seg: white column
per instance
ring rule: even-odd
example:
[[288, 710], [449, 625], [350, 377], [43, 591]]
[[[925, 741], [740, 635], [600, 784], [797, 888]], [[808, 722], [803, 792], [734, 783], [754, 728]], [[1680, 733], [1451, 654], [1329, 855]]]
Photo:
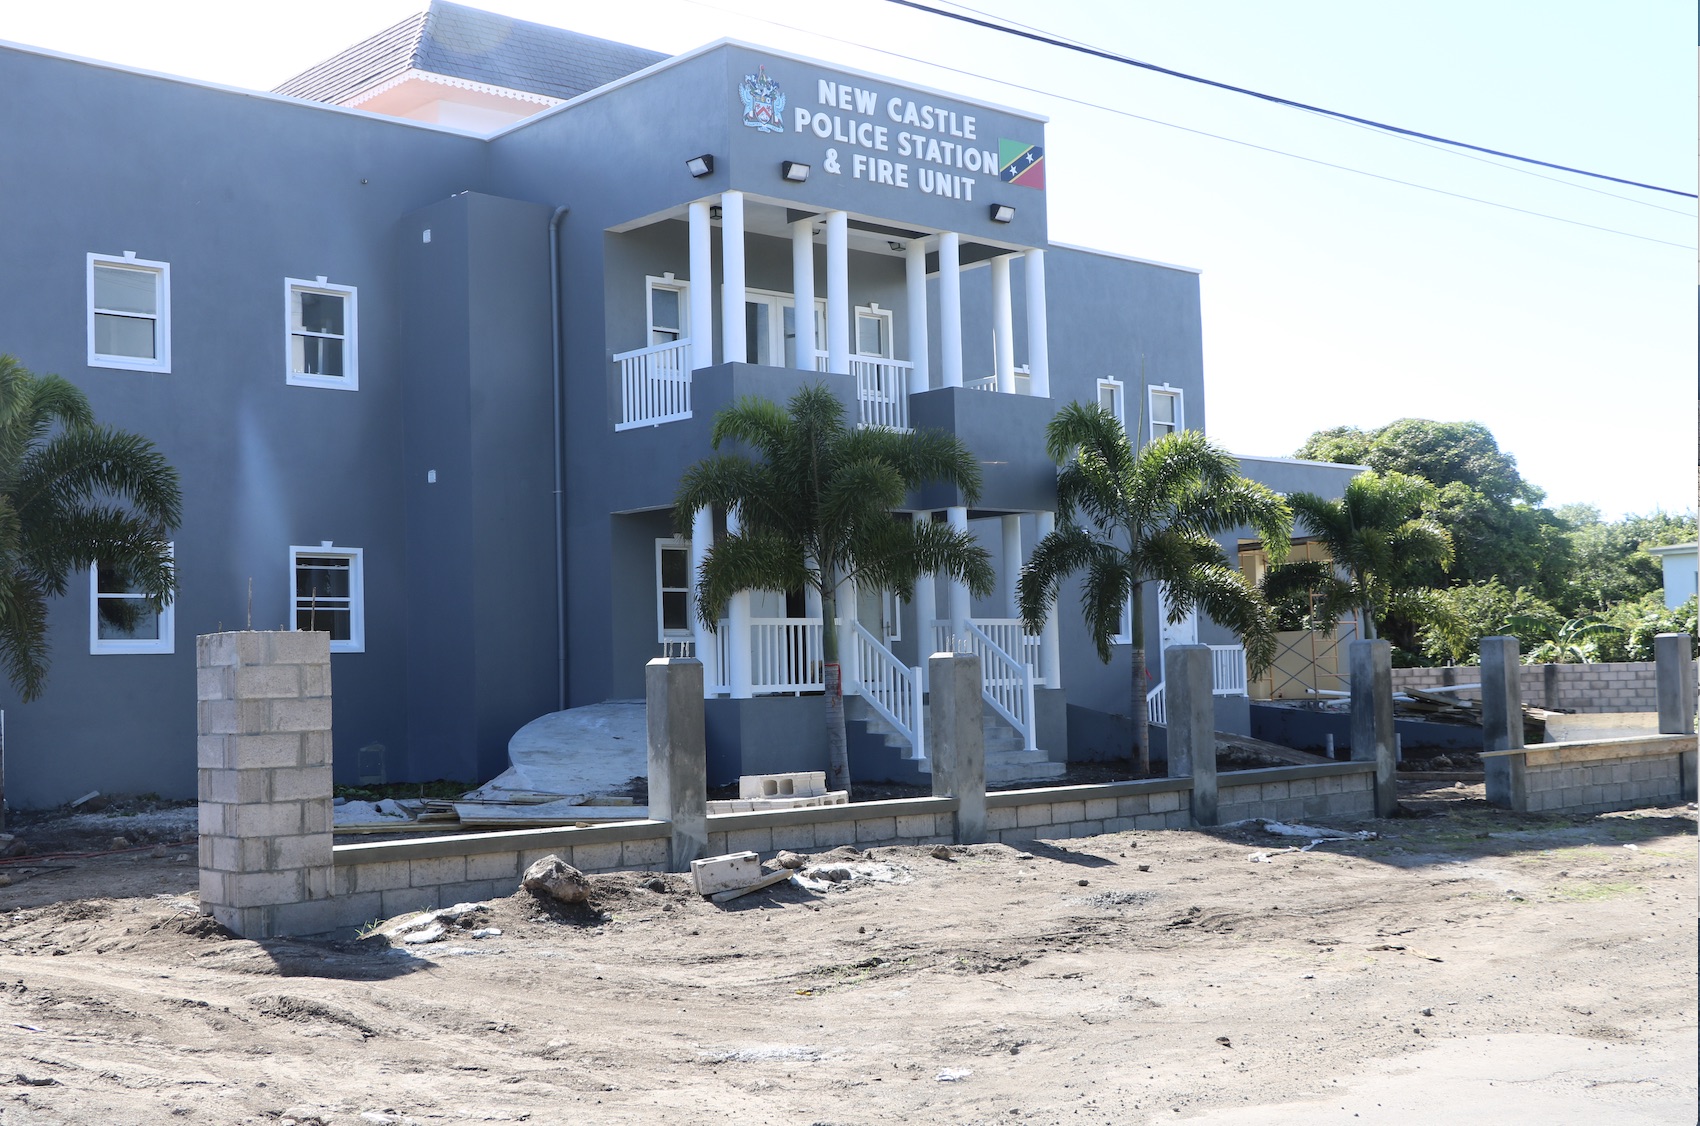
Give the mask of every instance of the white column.
[[[733, 698], [745, 699], [753, 697], [751, 658], [752, 654], [751, 613], [750, 595], [747, 590], [731, 595], [728, 610], [728, 661], [727, 680]], [[742, 524], [735, 509], [728, 512], [726, 521], [728, 534], [736, 533]]]
[[693, 370], [712, 366], [714, 337], [713, 320], [713, 291], [710, 204], [705, 200], [689, 204], [689, 326], [691, 338], [691, 366]]
[[696, 611], [695, 587], [701, 575], [702, 564], [712, 546], [713, 534], [712, 507], [704, 506], [694, 514], [690, 538], [690, 576], [691, 596], [689, 600], [695, 655], [702, 664], [705, 699], [712, 696], [714, 687], [720, 682], [717, 665], [717, 638], [702, 621]]
[[1044, 259], [1045, 250], [1034, 248], [1024, 253], [1028, 358], [1031, 396], [1048, 398], [1050, 394], [1048, 366], [1048, 327]]
[[963, 378], [959, 238], [956, 232], [942, 232], [938, 239], [941, 333], [941, 387], [962, 387]]
[[845, 375], [849, 373], [851, 311], [848, 276], [847, 215], [840, 210], [826, 213], [827, 264], [827, 333], [828, 371]]
[[795, 343], [795, 369], [807, 371], [816, 371], [814, 353], [816, 349], [814, 308], [815, 300], [815, 282], [813, 228], [814, 218], [810, 217], [791, 223], [792, 246]]
[[1011, 394], [1015, 393], [1013, 323], [1010, 266], [1011, 255], [1001, 255], [992, 259], [991, 267], [992, 300], [993, 308], [996, 388], [1000, 393]]
[[906, 284], [908, 321], [909, 359], [912, 365], [910, 380], [910, 394], [924, 391], [930, 388], [928, 310], [926, 286], [926, 240], [918, 238], [910, 241], [906, 250]]
[[[1040, 665], [1038, 672], [1048, 689], [1060, 689], [1060, 632], [1058, 622], [1058, 608], [1053, 606], [1040, 634]], [[1053, 512], [1041, 511], [1036, 514], [1036, 532], [1039, 540], [1048, 535], [1055, 529], [1055, 517]]]
[[[919, 576], [916, 581], [913, 606], [916, 620], [917, 640], [917, 660], [924, 668], [927, 664], [927, 657], [933, 652], [936, 645], [933, 629], [933, 621], [937, 618], [936, 599], [936, 575], [929, 572]], [[930, 513], [916, 513], [916, 519], [930, 519]]]
[[[951, 633], [959, 636], [966, 633], [966, 624], [972, 613], [970, 594], [966, 584], [956, 579], [948, 581], [948, 615]], [[952, 529], [965, 534], [968, 530], [968, 516], [966, 507], [952, 506], [947, 509], [948, 523]]]
[[1006, 515], [1001, 518], [1002, 546], [1002, 574], [1009, 585], [1008, 605], [1010, 617], [1020, 617], [1020, 611], [1016, 591], [1016, 584], [1023, 562], [1020, 537], [1021, 516], [1017, 515]]
[[[841, 624], [839, 628], [839, 651], [842, 692], [846, 695], [860, 695], [860, 674], [857, 645], [852, 624], [858, 620], [858, 601], [859, 593], [857, 584], [848, 580], [840, 583], [837, 590], [838, 611]], [[823, 628], [832, 628], [832, 623], [823, 623]]]
[[744, 197], [742, 192], [728, 191], [721, 196], [722, 264], [722, 362], [745, 362], [747, 357], [745, 330], [746, 281], [744, 223]]

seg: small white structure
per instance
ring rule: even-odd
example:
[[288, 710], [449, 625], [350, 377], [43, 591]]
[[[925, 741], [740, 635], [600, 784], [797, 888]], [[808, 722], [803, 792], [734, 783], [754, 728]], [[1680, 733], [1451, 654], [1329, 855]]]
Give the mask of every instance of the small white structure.
[[1660, 558], [1663, 568], [1663, 584], [1665, 607], [1672, 610], [1700, 592], [1700, 544], [1690, 543], [1647, 548], [1648, 553]]

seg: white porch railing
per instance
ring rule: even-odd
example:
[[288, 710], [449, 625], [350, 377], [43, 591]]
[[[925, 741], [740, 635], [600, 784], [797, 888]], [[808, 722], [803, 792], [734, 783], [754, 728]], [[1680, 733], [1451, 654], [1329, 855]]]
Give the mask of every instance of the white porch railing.
[[[1247, 695], [1247, 679], [1244, 647], [1240, 645], [1211, 645], [1212, 665], [1212, 695], [1217, 696], [1234, 696]], [[1166, 712], [1165, 679], [1150, 690], [1147, 697], [1150, 723], [1166, 726]]]
[[752, 691], [759, 694], [815, 692], [824, 691], [824, 662], [821, 618], [758, 618], [750, 621]]
[[1025, 632], [1021, 618], [973, 618], [973, 623], [981, 629], [1005, 652], [1016, 658], [1019, 662], [1033, 667], [1035, 671], [1034, 685], [1038, 687], [1046, 686], [1045, 680], [1036, 673], [1041, 664], [1041, 637]]
[[612, 359], [620, 365], [621, 401], [621, 418], [614, 429], [621, 430], [691, 418], [691, 372], [689, 364], [690, 340], [681, 339], [667, 343], [617, 354]]
[[[858, 622], [853, 622], [851, 644], [855, 646], [860, 680], [860, 694], [870, 707], [911, 743], [910, 759], [925, 759], [925, 748], [922, 673], [920, 667], [906, 668], [877, 638]], [[846, 694], [852, 691], [852, 686], [845, 685]]]
[[[1028, 365], [1021, 365], [1014, 370], [1015, 395], [1031, 395], [1031, 381]], [[994, 392], [998, 390], [996, 374], [974, 379], [964, 379], [964, 388]]]
[[866, 427], [882, 427], [897, 430], [910, 430], [908, 403], [909, 383], [913, 365], [908, 362], [872, 357], [852, 357], [849, 365], [856, 381], [860, 425]]
[[1034, 678], [1032, 666], [1019, 661], [1001, 647], [983, 630], [971, 620], [966, 623], [966, 632], [957, 638], [958, 651], [975, 653], [982, 661], [982, 697], [1022, 735], [1024, 750], [1037, 750], [1034, 718]]

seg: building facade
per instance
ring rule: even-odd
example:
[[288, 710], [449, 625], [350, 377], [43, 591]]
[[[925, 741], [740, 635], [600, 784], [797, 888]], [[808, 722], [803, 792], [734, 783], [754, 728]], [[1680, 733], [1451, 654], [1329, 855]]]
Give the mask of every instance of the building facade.
[[[714, 781], [756, 770], [816, 768], [819, 608], [781, 593], [741, 595], [716, 633], [694, 622], [688, 576], [726, 515], [674, 529], [669, 509], [681, 472], [706, 454], [714, 411], [745, 394], [784, 400], [805, 382], [825, 383], [859, 424], [948, 429], [980, 456], [985, 485], [974, 508], [946, 487], [909, 498], [908, 512], [972, 528], [998, 561], [999, 589], [989, 600], [931, 581], [906, 605], [877, 590], [857, 592], [846, 680], [874, 713], [902, 713], [901, 682], [941, 638], [977, 634], [1009, 659], [999, 715], [1050, 759], [1112, 752], [1114, 714], [1129, 711], [1129, 661], [1099, 662], [1067, 590], [1051, 627], [1031, 639], [1012, 626], [1015, 573], [1054, 518], [1054, 466], [1044, 454], [1044, 426], [1061, 403], [1102, 401], [1142, 437], [1206, 423], [1197, 272], [1049, 242], [1043, 118], [728, 40], [668, 58], [438, 3], [427, 22], [366, 45], [364, 88], [345, 54], [272, 95], [234, 90], [21, 48], [0, 48], [10, 95], [0, 111], [19, 158], [0, 166], [11, 215], [0, 260], [0, 350], [82, 386], [101, 420], [150, 437], [182, 475], [186, 515], [174, 543], [181, 593], [168, 613], [128, 629], [100, 608], [128, 591], [100, 568], [52, 610], [52, 672], [44, 700], [6, 703], [8, 794], [15, 805], [55, 804], [86, 790], [194, 792], [194, 635], [229, 628], [330, 630], [337, 780], [487, 778], [504, 768], [506, 741], [525, 722], [562, 707], [640, 696], [645, 661], [687, 643], [706, 663]], [[860, 772], [914, 773], [924, 748], [868, 739]], [[565, 80], [563, 58], [594, 57], [604, 66]], [[453, 21], [485, 35], [447, 50]], [[1197, 638], [1231, 649], [1236, 640], [1204, 622]]]

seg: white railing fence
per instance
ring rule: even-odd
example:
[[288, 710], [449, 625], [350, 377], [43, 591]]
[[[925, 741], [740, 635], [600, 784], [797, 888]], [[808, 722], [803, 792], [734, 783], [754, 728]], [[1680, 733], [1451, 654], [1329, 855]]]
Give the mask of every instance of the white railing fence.
[[870, 357], [852, 357], [850, 361], [851, 374], [856, 378], [859, 424], [865, 427], [882, 427], [897, 430], [909, 430], [908, 388], [912, 366], [909, 362]]
[[824, 662], [821, 618], [768, 618], [752, 619], [750, 625], [752, 691], [759, 694], [776, 693], [793, 693], [824, 690]]
[[986, 632], [970, 620], [965, 623], [966, 629], [956, 640], [959, 652], [971, 652], [979, 656], [982, 663], [982, 696], [993, 708], [1021, 734], [1025, 750], [1037, 750], [1034, 717], [1034, 678], [1032, 666], [1019, 661], [995, 642]]
[[[910, 759], [926, 759], [924, 724], [922, 673], [919, 667], [906, 667], [877, 638], [858, 622], [852, 622], [851, 644], [855, 646], [860, 679], [860, 694], [870, 707], [911, 743]], [[845, 691], [850, 692], [852, 687], [846, 684]]]
[[[973, 618], [972, 622], [981, 629], [1005, 652], [1018, 659], [1020, 663], [1032, 666], [1036, 671], [1040, 666], [1041, 637], [1026, 633], [1020, 618]], [[1035, 675], [1034, 684], [1038, 687], [1046, 687], [1044, 679]]]
[[682, 339], [667, 343], [617, 354], [612, 359], [620, 365], [621, 414], [616, 431], [691, 418], [691, 373], [689, 363], [690, 340]]
[[[1239, 645], [1211, 645], [1212, 661], [1212, 695], [1217, 696], [1247, 696], [1247, 678], [1244, 646]], [[1166, 704], [1165, 687], [1166, 681], [1161, 681], [1148, 693], [1149, 723], [1166, 726]]]
[[1148, 720], [1150, 724], [1166, 726], [1166, 700], [1163, 683], [1159, 683], [1147, 693], [1148, 715]]

